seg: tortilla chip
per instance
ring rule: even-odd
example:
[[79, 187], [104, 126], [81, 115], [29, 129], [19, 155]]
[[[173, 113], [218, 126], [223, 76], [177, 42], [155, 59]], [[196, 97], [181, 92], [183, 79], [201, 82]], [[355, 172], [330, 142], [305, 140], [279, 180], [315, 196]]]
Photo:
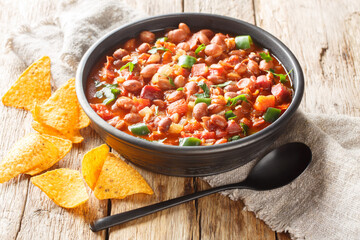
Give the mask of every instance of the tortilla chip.
[[[54, 130], [60, 132], [60, 136], [70, 140], [75, 143], [81, 142], [83, 139], [79, 132], [79, 106], [76, 95], [75, 88], [75, 79], [70, 79], [67, 83], [58, 89], [44, 104], [40, 105], [36, 104], [32, 112], [35, 121], [36, 121], [42, 125], [41, 132], [49, 134], [54, 134]], [[53, 128], [50, 131], [48, 127]]]
[[27, 110], [31, 110], [36, 102], [38, 104], [42, 104], [51, 96], [50, 73], [50, 58], [47, 56], [45, 56], [35, 62], [26, 69], [17, 80], [5, 94], [2, 98], [3, 105], [19, 108], [23, 108]]
[[87, 193], [86, 188], [82, 180], [81, 175], [78, 171], [70, 169], [61, 168], [51, 171], [49, 171], [41, 175], [31, 178], [31, 182], [36, 186], [40, 188], [44, 193], [58, 205], [65, 208], [73, 208], [78, 206], [86, 202], [89, 198]]
[[108, 155], [109, 151], [109, 147], [105, 144], [102, 145], [91, 150], [86, 153], [83, 158], [82, 163], [82, 174], [88, 186], [93, 190], [94, 190], [97, 181], [103, 166], [104, 162]]
[[2, 161], [0, 165], [0, 183], [5, 182], [13, 178], [22, 173], [27, 172], [35, 168], [43, 168], [47, 166], [48, 162], [58, 158], [60, 154], [59, 149], [51, 142], [37, 133], [33, 133], [26, 136], [18, 141], [7, 154]]
[[138, 193], [153, 194], [153, 191], [147, 183], [139, 173], [133, 168], [120, 159], [115, 154], [109, 153], [105, 161], [101, 172], [96, 184], [94, 191], [94, 195], [99, 199], [106, 199], [113, 198], [122, 199], [130, 195]]
[[79, 111], [79, 117], [78, 128], [81, 129], [86, 127], [89, 126], [90, 122], [90, 120], [83, 110], [79, 104], [78, 103]]
[[40, 166], [24, 173], [31, 175], [35, 175], [48, 169], [54, 165], [63, 158], [70, 151], [72, 146], [72, 142], [69, 140], [52, 136], [48, 135], [41, 135], [42, 138], [44, 138], [54, 144], [59, 151], [57, 158], [48, 159], [48, 161], [40, 167]]

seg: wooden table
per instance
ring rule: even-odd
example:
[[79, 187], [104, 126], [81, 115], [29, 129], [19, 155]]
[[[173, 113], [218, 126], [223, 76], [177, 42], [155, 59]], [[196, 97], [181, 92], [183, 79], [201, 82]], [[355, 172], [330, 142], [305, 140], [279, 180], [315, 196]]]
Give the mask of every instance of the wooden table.
[[[242, 210], [244, 205], [241, 201], [235, 202], [218, 194], [194, 201], [99, 233], [92, 233], [88, 226], [89, 222], [100, 217], [121, 212], [208, 188], [208, 185], [198, 178], [184, 178], [163, 176], [138, 169], [153, 188], [156, 195], [150, 196], [135, 195], [124, 200], [99, 201], [92, 195], [87, 204], [72, 210], [62, 209], [49, 200], [39, 189], [31, 184], [28, 176], [24, 175], [0, 185], [0, 239], [290, 239], [287, 234], [274, 232], [252, 213]], [[257, 25], [268, 31], [283, 41], [295, 54], [303, 67], [306, 83], [306, 91], [301, 107], [304, 111], [334, 114], [339, 113], [360, 117], [360, 70], [360, 1], [331, 1], [319, 0], [293, 1], [279, 0], [275, 1], [259, 0], [176, 0], [172, 1], [162, 0], [135, 1], [126, 0], [130, 6], [139, 8], [151, 15], [179, 12], [209, 12], [238, 18]], [[56, 3], [43, 0], [24, 1], [18, 0], [1, 0], [0, 5], [0, 43], [2, 49], [6, 38], [6, 34], [24, 24], [33, 24], [44, 18], [53, 14], [56, 8]], [[20, 138], [26, 133], [31, 131], [30, 125], [32, 118], [29, 112], [7, 107], [0, 105], [0, 141], [1, 157]], [[54, 168], [61, 167], [80, 169], [80, 161], [85, 152], [103, 142], [89, 127], [82, 132], [86, 140], [76, 147]], [[5, 69], [0, 76], [1, 87], [0, 96], [18, 76], [9, 76]], [[20, 73], [26, 66], [19, 66]]]

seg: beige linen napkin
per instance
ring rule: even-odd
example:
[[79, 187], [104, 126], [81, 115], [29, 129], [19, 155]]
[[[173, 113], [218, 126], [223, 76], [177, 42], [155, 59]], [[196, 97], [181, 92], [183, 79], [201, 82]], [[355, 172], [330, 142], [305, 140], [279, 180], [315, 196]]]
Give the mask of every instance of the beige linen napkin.
[[[270, 148], [289, 142], [296, 141], [304, 142], [310, 146], [313, 152], [313, 161], [305, 173], [299, 178], [289, 185], [276, 190], [261, 192], [255, 192], [248, 190], [241, 190], [229, 191], [224, 193], [234, 200], [243, 199], [247, 210], [255, 212], [256, 216], [266, 222], [273, 230], [290, 232], [293, 238], [320, 239], [360, 239], [360, 118], [354, 118], [346, 116], [335, 116], [308, 114], [298, 112], [288, 126], [283, 129], [284, 133]], [[12, 79], [33, 61], [44, 55], [50, 56], [52, 60], [52, 76], [59, 82], [64, 82], [75, 75], [77, 64], [90, 45], [105, 33], [121, 25], [147, 16], [144, 13], [130, 9], [123, 2], [116, 0], [101, 1], [95, 0], [74, 0], [59, 3], [56, 14], [50, 19], [46, 19], [35, 26], [23, 26], [21, 30], [12, 34], [8, 40], [6, 48], [7, 52], [0, 59], [0, 71], [8, 73]], [[246, 165], [230, 172], [202, 178], [212, 186], [216, 186], [238, 181], [244, 178], [255, 162], [251, 162]]]

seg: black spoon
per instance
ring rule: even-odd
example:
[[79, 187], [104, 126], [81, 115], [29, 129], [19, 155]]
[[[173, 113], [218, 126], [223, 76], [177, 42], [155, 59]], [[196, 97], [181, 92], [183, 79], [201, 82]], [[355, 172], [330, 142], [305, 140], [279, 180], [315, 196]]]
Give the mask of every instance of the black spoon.
[[241, 182], [217, 187], [203, 191], [180, 197], [151, 205], [144, 207], [102, 218], [95, 221], [90, 224], [91, 230], [95, 232], [124, 223], [174, 206], [214, 193], [226, 190], [243, 188], [261, 191], [274, 189], [288, 184], [300, 175], [307, 167], [311, 161], [312, 155], [310, 148], [306, 145], [298, 142], [284, 144], [280, 147], [273, 150], [266, 155], [254, 166], [245, 180]]

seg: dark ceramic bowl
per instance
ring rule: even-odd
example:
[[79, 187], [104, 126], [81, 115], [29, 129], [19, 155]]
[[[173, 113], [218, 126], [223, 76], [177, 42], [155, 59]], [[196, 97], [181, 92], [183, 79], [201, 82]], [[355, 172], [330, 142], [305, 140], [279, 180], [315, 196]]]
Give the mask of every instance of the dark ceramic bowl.
[[[148, 170], [168, 175], [185, 176], [202, 176], [224, 172], [245, 164], [266, 151], [267, 147], [282, 133], [285, 126], [294, 114], [302, 99], [304, 84], [303, 72], [297, 60], [290, 50], [276, 38], [267, 32], [251, 24], [235, 19], [218, 15], [194, 13], [183, 13], [158, 16], [145, 19], [122, 26], [107, 34], [90, 47], [83, 57], [78, 67], [76, 78], [76, 90], [79, 101], [82, 107], [91, 120], [92, 126], [105, 142], [127, 159], [135, 164]], [[156, 31], [171, 27], [176, 28], [180, 22], [184, 22], [192, 29], [199, 29], [206, 28], [236, 35], [251, 35], [252, 39], [260, 45], [268, 49], [277, 57], [287, 70], [293, 69], [291, 74], [294, 90], [293, 101], [283, 115], [272, 124], [263, 130], [245, 138], [228, 143], [210, 146], [187, 147], [171, 146], [150, 142], [127, 134], [113, 127], [96, 114], [90, 106], [85, 95], [86, 82], [92, 68], [107, 52], [126, 40], [138, 36], [142, 30]]]

